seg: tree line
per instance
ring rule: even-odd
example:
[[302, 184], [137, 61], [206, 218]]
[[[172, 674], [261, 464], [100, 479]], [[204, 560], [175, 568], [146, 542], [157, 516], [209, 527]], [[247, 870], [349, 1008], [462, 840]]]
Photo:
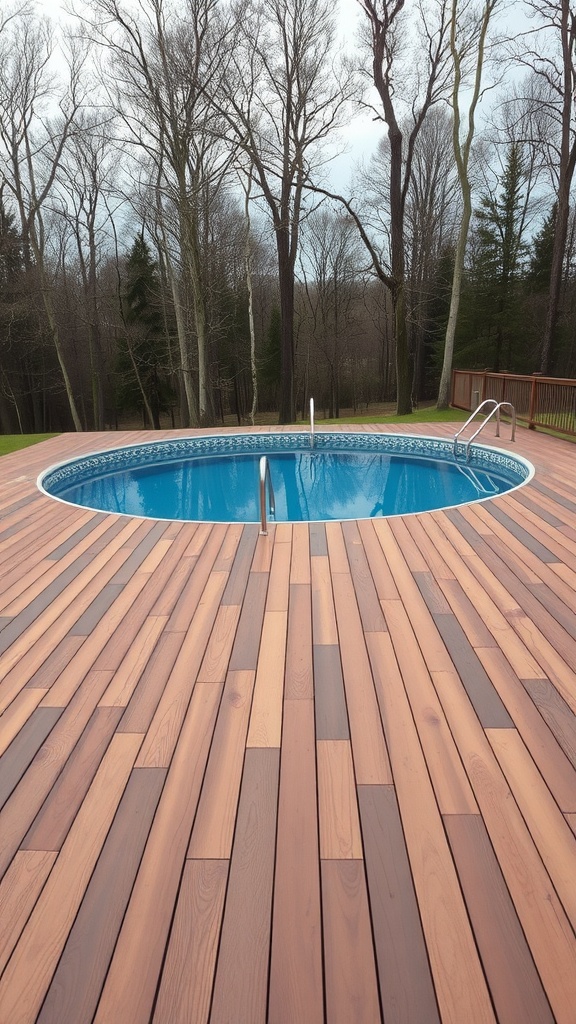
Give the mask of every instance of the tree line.
[[[242, 423], [267, 410], [292, 423], [313, 394], [318, 408], [337, 418], [341, 409], [394, 400], [401, 414], [425, 399], [447, 405], [452, 366], [576, 377], [574, 168], [576, 161], [576, 24], [567, 0], [524, 0], [512, 10], [501, 0], [354, 0], [358, 26], [356, 40], [341, 40], [334, 5], [327, 0], [91, 0], [73, 5], [64, 20], [54, 25], [25, 0], [0, 13], [0, 428], [3, 432], [106, 428], [129, 424], [189, 426], [219, 424], [232, 414]], [[372, 117], [377, 144], [371, 157], [355, 164], [348, 186], [333, 187], [329, 168], [361, 110]]]

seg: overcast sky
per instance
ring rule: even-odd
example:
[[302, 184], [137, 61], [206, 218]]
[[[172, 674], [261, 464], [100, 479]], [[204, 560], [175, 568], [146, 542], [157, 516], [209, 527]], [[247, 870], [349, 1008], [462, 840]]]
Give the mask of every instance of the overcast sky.
[[[349, 183], [359, 159], [370, 155], [373, 151], [376, 143], [383, 133], [382, 124], [375, 125], [371, 115], [358, 115], [343, 133], [346, 152], [335, 158], [330, 168], [331, 188], [337, 191], [349, 191]], [[356, 29], [360, 21], [361, 13], [357, 0], [338, 0], [339, 14], [339, 26], [344, 42], [353, 40]], [[44, 11], [54, 17], [58, 17], [63, 10], [63, 0], [35, 0], [38, 9]]]

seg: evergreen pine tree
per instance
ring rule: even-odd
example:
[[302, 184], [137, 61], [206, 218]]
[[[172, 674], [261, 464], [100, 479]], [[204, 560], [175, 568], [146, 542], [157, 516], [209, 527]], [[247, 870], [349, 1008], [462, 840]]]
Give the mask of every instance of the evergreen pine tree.
[[523, 170], [520, 148], [517, 143], [511, 143], [498, 192], [493, 195], [484, 195], [481, 199], [480, 209], [476, 211], [476, 245], [473, 269], [476, 315], [481, 324], [478, 328], [478, 340], [483, 351], [477, 356], [479, 364], [491, 365], [494, 371], [524, 369], [522, 362], [525, 354], [521, 351], [520, 284], [527, 251], [523, 239]]
[[160, 429], [160, 414], [168, 409], [174, 398], [169, 379], [169, 362], [167, 354], [167, 340], [165, 334], [160, 281], [156, 264], [152, 257], [149, 247], [143, 236], [137, 236], [128, 257], [126, 268], [126, 285], [124, 297], [124, 314], [129, 336], [119, 354], [118, 367], [121, 371], [118, 398], [120, 407], [135, 409], [142, 405], [145, 395], [145, 404], [151, 413], [154, 429]]

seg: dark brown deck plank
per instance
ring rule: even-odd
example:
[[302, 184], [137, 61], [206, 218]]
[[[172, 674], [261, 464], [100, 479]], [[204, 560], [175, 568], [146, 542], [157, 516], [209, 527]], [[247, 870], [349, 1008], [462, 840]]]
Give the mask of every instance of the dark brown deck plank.
[[363, 547], [357, 524], [353, 522], [344, 522], [342, 528], [343, 534], [361, 621], [365, 632], [386, 630], [386, 628], [375, 584], [368, 564], [368, 560]]
[[339, 645], [314, 645], [313, 653], [316, 732], [317, 738], [321, 740], [347, 740], [350, 736]]
[[5, 804], [9, 797], [47, 737], [62, 714], [62, 708], [37, 708], [24, 724], [18, 736], [15, 737], [2, 756], [0, 780], [0, 808]]
[[368, 888], [384, 1020], [393, 1024], [436, 1024], [440, 1021], [404, 836], [393, 786], [359, 786], [358, 795], [364, 843]]
[[238, 813], [238, 817], [230, 867], [230, 876], [218, 958], [210, 1020], [215, 1024], [233, 1024], [237, 1021], [249, 1021], [253, 1024], [266, 1024], [271, 920], [279, 775], [279, 751], [269, 748], [247, 750]]
[[500, 1024], [554, 1024], [554, 1019], [498, 863], [480, 815], [445, 817], [445, 824], [463, 888], [465, 897]]

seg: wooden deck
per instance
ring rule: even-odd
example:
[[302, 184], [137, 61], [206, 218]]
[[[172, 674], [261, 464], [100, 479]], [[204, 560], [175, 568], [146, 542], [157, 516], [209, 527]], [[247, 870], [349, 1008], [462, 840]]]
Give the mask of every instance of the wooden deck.
[[0, 461], [0, 1024], [145, 1024], [321, 1024], [478, 1024], [575, 1024], [576, 1012], [576, 447], [522, 429], [514, 447], [538, 468], [533, 483], [506, 497], [456, 510], [365, 522], [279, 525], [260, 538], [256, 527], [160, 523], [73, 509], [42, 496], [34, 487], [37, 471], [72, 454], [141, 439], [142, 434], [66, 435]]

